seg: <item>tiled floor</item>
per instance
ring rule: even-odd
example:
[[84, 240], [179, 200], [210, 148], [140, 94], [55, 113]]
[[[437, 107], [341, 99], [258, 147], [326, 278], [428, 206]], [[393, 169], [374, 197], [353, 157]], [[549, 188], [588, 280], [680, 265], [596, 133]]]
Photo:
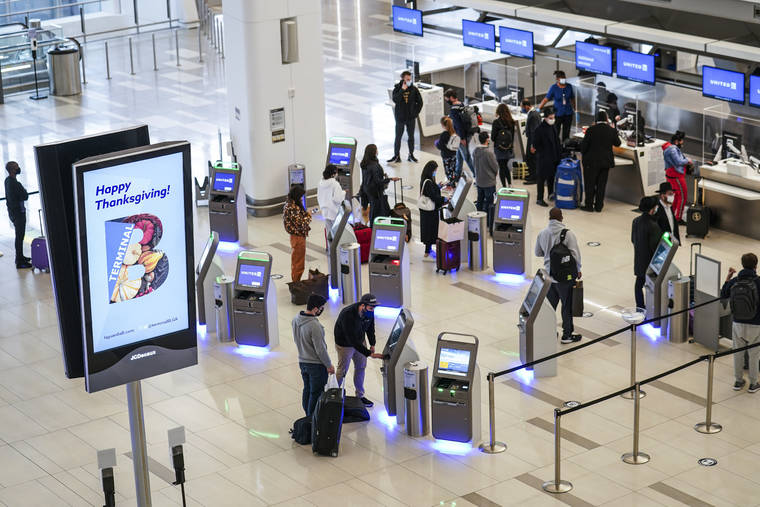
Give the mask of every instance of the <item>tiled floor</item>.
[[[179, 491], [173, 486], [165, 430], [181, 424], [187, 428], [186, 458], [189, 506], [325, 505], [410, 506], [587, 505], [759, 505], [760, 493], [757, 464], [760, 459], [760, 396], [733, 392], [730, 357], [717, 361], [714, 419], [724, 425], [723, 433], [702, 436], [691, 428], [704, 417], [706, 369], [703, 363], [647, 386], [641, 414], [641, 450], [652, 455], [651, 463], [635, 467], [621, 463], [620, 455], [631, 450], [633, 403], [617, 397], [563, 418], [562, 477], [575, 485], [571, 493], [553, 497], [540, 490], [541, 483], [554, 477], [553, 409], [567, 400], [586, 401], [624, 387], [628, 383], [629, 334], [561, 358], [556, 378], [534, 379], [526, 373], [497, 379], [496, 388], [496, 436], [508, 444], [507, 452], [497, 455], [443, 448], [428, 438], [410, 438], [383, 413], [380, 366], [372, 361], [367, 372], [368, 396], [377, 402], [370, 422], [344, 425], [339, 458], [317, 458], [288, 438], [292, 421], [300, 416], [300, 377], [288, 322], [298, 309], [290, 304], [285, 284], [277, 284], [282, 345], [264, 357], [247, 355], [210, 334], [200, 336], [200, 365], [142, 382], [154, 505], [180, 505]], [[118, 505], [135, 505], [125, 390], [118, 388], [88, 396], [81, 381], [64, 378], [49, 275], [15, 271], [12, 264], [10, 230], [3, 211], [0, 230], [0, 338], [0, 504], [11, 506], [102, 505], [95, 450], [115, 446], [118, 456], [116, 479]], [[82, 96], [34, 102], [23, 96], [10, 97], [0, 109], [1, 158], [21, 160], [28, 188], [36, 188], [31, 148], [34, 144], [145, 121], [150, 124], [152, 140], [186, 138], [193, 142], [193, 170], [201, 177], [208, 158], [216, 158], [218, 128], [226, 132], [224, 66], [219, 57], [209, 54], [199, 66], [193, 31], [181, 39], [183, 66], [175, 68], [171, 39], [159, 37], [161, 71], [153, 72], [148, 38], [137, 43], [137, 75], [129, 76], [126, 46], [111, 45], [112, 80], [106, 80], [102, 52], [95, 44], [88, 51], [88, 83]], [[392, 118], [384, 103], [389, 82], [389, 40], [411, 43], [420, 58], [441, 56], [441, 45], [454, 42], [434, 35], [421, 39], [395, 36], [381, 21], [387, 2], [323, 0], [328, 133], [356, 135], [361, 146], [374, 141], [387, 159], [392, 139]], [[422, 262], [422, 244], [412, 242], [412, 309], [416, 322], [411, 338], [424, 361], [432, 362], [436, 335], [443, 330], [471, 332], [480, 337], [479, 361], [482, 375], [518, 364], [517, 310], [528, 281], [496, 279], [491, 271], [436, 275], [432, 264]], [[587, 309], [595, 315], [575, 321], [587, 340], [623, 326], [617, 310], [632, 303], [632, 259], [629, 236], [631, 206], [610, 201], [602, 214], [566, 213], [566, 222], [577, 234], [582, 246]], [[641, 335], [639, 339], [639, 377], [652, 375], [706, 353], [699, 345], [669, 343]], [[250, 244], [272, 253], [276, 273], [288, 272], [287, 240], [279, 217], [249, 219]], [[756, 248], [757, 242], [715, 230], [704, 241], [704, 253], [734, 266], [740, 253]], [[406, 200], [414, 205], [419, 167], [433, 155], [420, 153], [421, 162], [387, 168], [416, 187]], [[531, 208], [531, 242], [545, 219], [545, 210]], [[309, 248], [310, 266], [328, 267], [320, 248]], [[340, 307], [333, 301], [321, 319], [329, 331]], [[378, 318], [378, 334], [383, 341], [393, 320]], [[207, 231], [206, 210], [198, 209], [196, 230]], [[688, 248], [680, 249], [675, 262], [688, 270]], [[707, 469], [696, 464], [700, 457], [716, 457], [718, 464]], [[320, 244], [322, 231], [318, 220], [309, 241]], [[485, 395], [482, 401], [484, 437], [487, 420]], [[235, 259], [223, 253], [228, 271]], [[602, 242], [598, 248], [585, 247], [588, 241]], [[28, 237], [36, 235], [32, 218]], [[39, 205], [30, 201], [31, 217]], [[530, 272], [540, 265], [534, 258]]]

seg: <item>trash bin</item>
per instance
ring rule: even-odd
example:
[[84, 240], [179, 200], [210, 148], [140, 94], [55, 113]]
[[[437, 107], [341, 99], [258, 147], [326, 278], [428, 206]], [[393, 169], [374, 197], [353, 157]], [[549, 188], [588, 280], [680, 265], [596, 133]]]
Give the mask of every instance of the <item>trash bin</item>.
[[415, 437], [426, 436], [429, 432], [428, 401], [429, 397], [428, 388], [428, 368], [427, 364], [421, 361], [414, 361], [405, 363], [403, 372], [404, 382], [405, 414], [405, 422], [408, 435]]
[[215, 309], [217, 337], [220, 342], [229, 342], [233, 341], [235, 337], [234, 328], [233, 309], [234, 285], [235, 278], [223, 275], [216, 278], [214, 284]]
[[468, 254], [469, 258], [469, 269], [473, 271], [481, 271], [486, 269], [488, 265], [487, 246], [487, 212], [479, 211], [468, 213], [467, 220]]
[[688, 340], [688, 330], [689, 312], [683, 312], [676, 315], [669, 314], [688, 309], [689, 303], [689, 291], [690, 279], [687, 275], [681, 278], [673, 279], [668, 281], [668, 316], [667, 336], [669, 341], [675, 343], [682, 343]]
[[342, 296], [342, 303], [345, 305], [359, 301], [362, 294], [361, 271], [361, 255], [360, 244], [356, 242], [344, 243], [339, 246], [340, 291]]
[[78, 47], [72, 43], [67, 44], [60, 44], [51, 49], [47, 52], [49, 81], [50, 85], [50, 93], [55, 96], [68, 96], [81, 94], [82, 89], [81, 84], [81, 78], [79, 62], [80, 58], [80, 51]]

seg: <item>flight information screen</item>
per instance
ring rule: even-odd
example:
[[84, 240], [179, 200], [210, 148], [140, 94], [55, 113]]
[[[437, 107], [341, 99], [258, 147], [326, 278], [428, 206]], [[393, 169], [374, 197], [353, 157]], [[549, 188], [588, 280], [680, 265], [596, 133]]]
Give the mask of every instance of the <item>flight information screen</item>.
[[470, 356], [470, 351], [450, 348], [441, 348], [438, 367], [438, 373], [461, 376], [467, 376], [469, 368]]
[[655, 56], [621, 49], [616, 49], [616, 65], [617, 77], [652, 85], [655, 84]]
[[745, 99], [745, 93], [744, 89], [745, 77], [743, 73], [707, 66], [703, 66], [703, 77], [702, 92], [704, 96], [737, 103], [744, 103]]
[[392, 6], [392, 18], [394, 31], [419, 36], [423, 36], [422, 11], [398, 6]]
[[462, 31], [463, 43], [465, 46], [492, 51], [496, 51], [495, 36], [495, 25], [466, 20], [462, 19]]
[[577, 41], [575, 47], [576, 67], [581, 70], [608, 75], [612, 75], [612, 48], [595, 44]]

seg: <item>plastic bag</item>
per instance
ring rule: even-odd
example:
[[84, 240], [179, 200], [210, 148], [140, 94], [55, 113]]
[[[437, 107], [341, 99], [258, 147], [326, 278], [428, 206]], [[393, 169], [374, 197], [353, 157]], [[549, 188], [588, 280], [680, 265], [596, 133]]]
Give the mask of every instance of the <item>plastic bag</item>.
[[325, 391], [329, 390], [330, 389], [340, 388], [340, 386], [337, 380], [337, 376], [334, 374], [330, 374], [328, 378], [328, 380], [325, 386]]

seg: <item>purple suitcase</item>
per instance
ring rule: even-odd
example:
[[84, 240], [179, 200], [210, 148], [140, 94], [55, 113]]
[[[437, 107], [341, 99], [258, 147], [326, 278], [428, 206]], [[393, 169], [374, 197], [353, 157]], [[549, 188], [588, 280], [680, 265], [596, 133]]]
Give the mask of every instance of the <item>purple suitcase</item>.
[[33, 268], [45, 272], [49, 272], [49, 260], [46, 239], [43, 233], [41, 213], [41, 210], [38, 211], [39, 216], [41, 236], [33, 239], [31, 246], [31, 261]]

